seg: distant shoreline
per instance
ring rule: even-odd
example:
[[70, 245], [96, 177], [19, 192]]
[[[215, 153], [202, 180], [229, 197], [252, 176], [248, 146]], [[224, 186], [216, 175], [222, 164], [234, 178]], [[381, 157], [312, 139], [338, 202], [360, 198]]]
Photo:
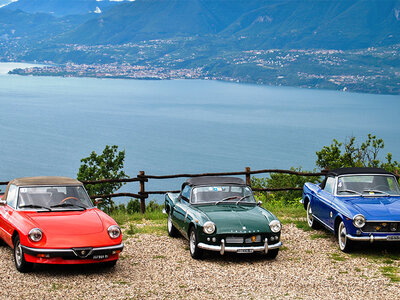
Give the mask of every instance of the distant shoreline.
[[182, 80], [186, 79], [197, 80], [209, 80], [245, 84], [254, 84], [262, 86], [278, 86], [308, 89], [327, 90], [380, 95], [400, 95], [400, 90], [374, 84], [370, 85], [335, 82], [331, 79], [320, 80], [312, 83], [306, 80], [304, 81], [287, 78], [283, 81], [267, 82], [260, 82], [243, 77], [234, 78], [226, 76], [213, 76], [208, 74], [200, 68], [192, 69], [169, 69], [149, 66], [123, 65], [114, 64], [108, 65], [86, 65], [69, 64], [65, 65], [49, 65], [29, 63], [0, 63], [0, 74], [6, 74], [26, 76], [58, 77], [75, 78], [119, 79], [132, 80]]

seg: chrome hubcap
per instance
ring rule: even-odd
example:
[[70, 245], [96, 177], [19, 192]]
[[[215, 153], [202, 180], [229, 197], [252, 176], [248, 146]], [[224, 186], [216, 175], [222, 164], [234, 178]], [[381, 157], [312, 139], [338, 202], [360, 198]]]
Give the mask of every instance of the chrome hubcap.
[[194, 253], [195, 251], [196, 245], [196, 241], [195, 232], [193, 231], [191, 231], [190, 238], [190, 249], [191, 253]]
[[313, 219], [311, 207], [310, 203], [308, 203], [307, 208], [307, 217], [308, 225], [311, 227], [313, 223]]
[[340, 249], [343, 250], [346, 246], [347, 237], [346, 236], [346, 229], [343, 223], [340, 223], [338, 230], [338, 237]]
[[22, 262], [22, 257], [23, 253], [22, 252], [22, 248], [20, 243], [19, 242], [16, 246], [15, 255], [15, 259], [18, 266], [20, 266]]
[[171, 232], [172, 228], [172, 224], [171, 217], [172, 216], [168, 215], [168, 223], [167, 221], [168, 232]]

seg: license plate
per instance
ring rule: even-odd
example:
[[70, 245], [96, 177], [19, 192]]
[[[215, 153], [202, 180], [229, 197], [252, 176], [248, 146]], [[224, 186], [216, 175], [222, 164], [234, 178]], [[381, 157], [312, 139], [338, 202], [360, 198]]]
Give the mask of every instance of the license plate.
[[389, 236], [388, 235], [387, 240], [399, 240], [400, 242], [400, 236], [396, 235], [397, 236]]
[[254, 250], [252, 249], [240, 249], [236, 251], [238, 252], [236, 253], [253, 253]]
[[94, 254], [93, 259], [97, 260], [106, 259], [110, 256], [107, 255], [95, 255]]

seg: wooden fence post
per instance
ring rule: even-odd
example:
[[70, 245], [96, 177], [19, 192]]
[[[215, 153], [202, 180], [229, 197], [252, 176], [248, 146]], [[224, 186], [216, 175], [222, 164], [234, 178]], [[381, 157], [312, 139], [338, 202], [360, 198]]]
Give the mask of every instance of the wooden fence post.
[[146, 205], [145, 201], [147, 197], [147, 195], [145, 191], [145, 181], [147, 181], [147, 179], [145, 177], [145, 172], [143, 171], [139, 171], [139, 173], [138, 177], [140, 180], [140, 189], [139, 193], [140, 197], [140, 205], [141, 213], [143, 214], [145, 213]]
[[245, 169], [246, 175], [245, 173], [246, 181], [246, 185], [250, 186], [251, 188], [251, 182], [250, 169], [251, 171], [250, 167], [246, 167]]

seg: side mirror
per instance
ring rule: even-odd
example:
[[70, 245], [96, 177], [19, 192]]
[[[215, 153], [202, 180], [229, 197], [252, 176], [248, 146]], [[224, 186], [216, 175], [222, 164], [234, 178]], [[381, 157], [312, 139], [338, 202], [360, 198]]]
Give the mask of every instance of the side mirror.
[[7, 202], [5, 201], [7, 200], [2, 200], [1, 198], [0, 202], [0, 206], [5, 206]]
[[257, 204], [260, 208], [261, 207], [263, 203], [262, 201], [258, 201]]
[[104, 199], [102, 198], [95, 198], [94, 203], [96, 205], [97, 205], [103, 202]]

